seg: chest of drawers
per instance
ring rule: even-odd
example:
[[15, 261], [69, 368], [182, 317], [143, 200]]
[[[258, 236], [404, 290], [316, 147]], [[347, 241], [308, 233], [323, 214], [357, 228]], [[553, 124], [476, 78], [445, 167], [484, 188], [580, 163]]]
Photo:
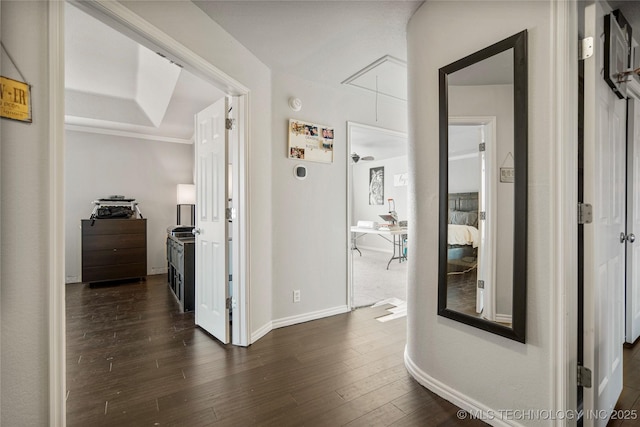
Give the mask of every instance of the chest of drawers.
[[88, 283], [143, 277], [147, 275], [146, 232], [147, 227], [146, 219], [96, 219], [94, 220], [82, 220], [82, 281]]

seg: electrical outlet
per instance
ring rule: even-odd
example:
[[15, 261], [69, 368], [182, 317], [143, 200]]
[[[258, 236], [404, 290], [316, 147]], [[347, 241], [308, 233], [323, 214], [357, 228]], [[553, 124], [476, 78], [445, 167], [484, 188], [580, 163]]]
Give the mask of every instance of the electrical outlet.
[[293, 293], [293, 303], [300, 302], [300, 290], [294, 290]]

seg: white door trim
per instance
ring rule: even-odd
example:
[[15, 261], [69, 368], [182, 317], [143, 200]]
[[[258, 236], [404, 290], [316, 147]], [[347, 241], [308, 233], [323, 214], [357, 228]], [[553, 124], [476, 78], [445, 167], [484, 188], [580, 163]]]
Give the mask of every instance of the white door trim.
[[[49, 230], [49, 314], [50, 334], [49, 345], [50, 386], [49, 406], [51, 426], [62, 426], [66, 424], [65, 334], [64, 223], [64, 23], [65, 2], [49, 1], [49, 126], [51, 138], [49, 144], [50, 219]], [[250, 316], [249, 288], [250, 280], [248, 267], [250, 263], [247, 247], [249, 232], [248, 214], [250, 210], [247, 174], [249, 167], [249, 130], [250, 90], [239, 82], [130, 10], [117, 2], [99, 0], [91, 2], [71, 1], [75, 6], [114, 25], [130, 36], [146, 41], [196, 74], [220, 88], [229, 95], [237, 96], [239, 104], [239, 143], [237, 147], [238, 171], [234, 186], [237, 190], [238, 234], [234, 238], [234, 247], [238, 247], [238, 270], [234, 271], [234, 281], [239, 288], [238, 303], [234, 313], [235, 330], [239, 332], [233, 336], [233, 345], [246, 346], [250, 344], [249, 328]]]
[[49, 43], [48, 47], [49, 83], [49, 181], [49, 258], [48, 262], [49, 276], [49, 421], [51, 426], [62, 427], [66, 426], [66, 392], [65, 285], [65, 259], [64, 246], [65, 238], [64, 215], [64, 82], [65, 75], [64, 66], [64, 2], [53, 1], [48, 3], [49, 11]]
[[[553, 48], [550, 55], [553, 71], [551, 78], [553, 94], [551, 120], [555, 149], [551, 157], [554, 184], [551, 189], [551, 209], [555, 240], [551, 255], [555, 294], [553, 298], [549, 333], [552, 345], [551, 354], [554, 370], [549, 373], [553, 386], [552, 402], [556, 411], [576, 410], [577, 394], [576, 372], [577, 368], [577, 269], [577, 234], [578, 120], [578, 13], [577, 0], [552, 2], [551, 24]], [[576, 419], [558, 420], [554, 424], [558, 426], [576, 426]]]

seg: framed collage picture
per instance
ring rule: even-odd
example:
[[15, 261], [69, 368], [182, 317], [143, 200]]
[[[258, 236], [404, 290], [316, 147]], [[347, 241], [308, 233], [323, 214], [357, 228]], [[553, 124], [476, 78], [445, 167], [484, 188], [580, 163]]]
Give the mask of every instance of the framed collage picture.
[[299, 120], [289, 119], [288, 157], [292, 159], [304, 160], [325, 163], [333, 163], [333, 158], [334, 128], [328, 126], [305, 122]]

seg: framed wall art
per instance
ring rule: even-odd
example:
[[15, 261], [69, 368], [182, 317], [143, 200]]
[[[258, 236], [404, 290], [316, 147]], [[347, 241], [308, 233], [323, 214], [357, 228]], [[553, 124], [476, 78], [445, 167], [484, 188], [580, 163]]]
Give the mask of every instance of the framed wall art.
[[369, 173], [369, 205], [384, 205], [384, 167], [382, 166], [380, 167], [370, 168]]

